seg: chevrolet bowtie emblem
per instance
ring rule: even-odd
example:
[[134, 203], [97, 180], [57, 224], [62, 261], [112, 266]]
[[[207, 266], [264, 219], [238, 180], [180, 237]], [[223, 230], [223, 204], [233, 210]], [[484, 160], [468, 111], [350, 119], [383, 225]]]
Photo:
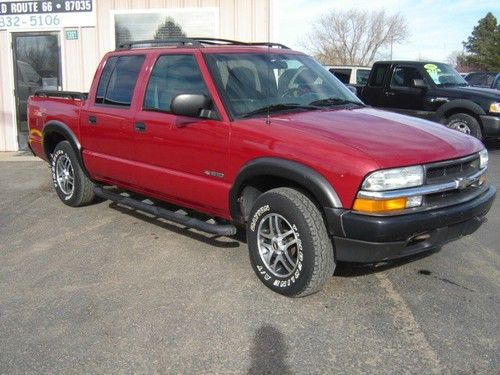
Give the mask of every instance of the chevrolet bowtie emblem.
[[455, 180], [455, 181], [457, 189], [462, 190], [473, 184], [477, 179], [459, 178]]

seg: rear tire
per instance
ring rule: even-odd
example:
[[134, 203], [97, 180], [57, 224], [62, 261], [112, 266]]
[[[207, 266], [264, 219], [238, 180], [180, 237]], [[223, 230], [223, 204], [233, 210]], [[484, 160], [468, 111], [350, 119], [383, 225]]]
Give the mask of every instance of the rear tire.
[[482, 133], [481, 128], [478, 121], [472, 116], [468, 114], [462, 113], [458, 113], [451, 116], [446, 119], [445, 124], [448, 128], [456, 130], [461, 132], [467, 134], [471, 135], [480, 140], [482, 140]]
[[247, 240], [252, 267], [259, 278], [267, 287], [278, 293], [292, 297], [301, 297], [318, 292], [332, 276], [335, 269], [333, 246], [332, 242], [328, 235], [322, 215], [314, 203], [306, 196], [297, 190], [289, 188], [277, 188], [261, 194], [254, 204], [247, 223]]
[[75, 207], [87, 205], [93, 202], [95, 197], [94, 189], [95, 185], [87, 176], [82, 169], [77, 158], [75, 151], [68, 141], [62, 141], [56, 145], [55, 149], [52, 155], [51, 165], [52, 173], [52, 177], [55, 189], [62, 202], [69, 206]]

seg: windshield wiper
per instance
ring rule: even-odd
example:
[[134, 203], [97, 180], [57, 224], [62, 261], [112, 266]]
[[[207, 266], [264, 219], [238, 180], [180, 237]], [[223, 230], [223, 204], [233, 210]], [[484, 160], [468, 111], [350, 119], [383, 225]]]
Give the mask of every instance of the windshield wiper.
[[341, 105], [345, 105], [350, 104], [358, 106], [364, 106], [364, 104], [360, 102], [349, 100], [339, 98], [331, 97], [332, 98], [328, 98], [312, 101], [314, 102], [309, 103], [310, 105], [317, 106], [324, 106]]
[[263, 107], [252, 111], [239, 117], [244, 118], [250, 117], [256, 115], [280, 111], [292, 109], [313, 110], [317, 110], [322, 108], [311, 105], [304, 105], [293, 103], [288, 103], [284, 104], [280, 103], [281, 104], [276, 104]]

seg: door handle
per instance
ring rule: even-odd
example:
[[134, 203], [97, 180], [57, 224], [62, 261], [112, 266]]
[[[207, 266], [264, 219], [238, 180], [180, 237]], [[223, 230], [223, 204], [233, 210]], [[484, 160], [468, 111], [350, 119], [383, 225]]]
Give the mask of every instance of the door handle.
[[134, 129], [139, 132], [145, 132], [146, 130], [146, 124], [142, 122], [136, 122], [134, 125]]
[[386, 94], [384, 95], [389, 96], [395, 96], [395, 93], [393, 92], [388, 91], [384, 93]]
[[91, 124], [95, 124], [97, 123], [97, 119], [96, 116], [89, 116], [88, 119], [88, 123]]

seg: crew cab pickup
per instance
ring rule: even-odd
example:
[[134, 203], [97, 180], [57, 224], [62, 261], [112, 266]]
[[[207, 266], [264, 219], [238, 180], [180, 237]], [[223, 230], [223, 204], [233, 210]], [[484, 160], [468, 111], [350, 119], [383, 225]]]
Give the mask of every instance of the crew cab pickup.
[[[375, 263], [405, 257], [439, 247], [479, 228], [492, 204], [497, 190], [485, 179], [489, 155], [480, 140], [431, 122], [367, 107], [330, 73], [312, 58], [281, 45], [206, 39], [177, 39], [126, 44], [104, 56], [88, 93], [43, 91], [29, 98], [29, 144], [35, 154], [51, 163], [53, 184], [60, 199], [70, 207], [91, 204], [97, 196], [199, 230], [217, 235], [234, 235], [238, 226], [246, 228], [251, 265], [262, 282], [274, 291], [289, 296], [303, 296], [318, 291], [331, 277], [338, 261]], [[184, 212], [166, 207], [179, 206]]]
[[360, 98], [369, 105], [438, 122], [452, 129], [460, 131], [480, 139], [488, 137], [500, 137], [500, 94], [498, 90], [469, 87], [468, 83], [449, 65], [436, 62], [394, 61], [381, 61], [375, 63], [370, 73], [368, 84], [361, 89]]

